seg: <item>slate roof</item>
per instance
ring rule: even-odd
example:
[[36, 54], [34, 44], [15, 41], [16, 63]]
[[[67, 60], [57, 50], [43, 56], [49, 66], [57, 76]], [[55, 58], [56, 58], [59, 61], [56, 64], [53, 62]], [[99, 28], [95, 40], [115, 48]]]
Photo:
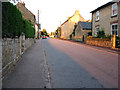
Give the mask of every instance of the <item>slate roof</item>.
[[116, 2], [111, 1], [103, 5], [92, 11], [89, 13], [93, 13], [101, 9], [106, 7], [115, 3]]
[[80, 24], [83, 30], [92, 30], [92, 23], [90, 22], [83, 22], [79, 21], [78, 24]]

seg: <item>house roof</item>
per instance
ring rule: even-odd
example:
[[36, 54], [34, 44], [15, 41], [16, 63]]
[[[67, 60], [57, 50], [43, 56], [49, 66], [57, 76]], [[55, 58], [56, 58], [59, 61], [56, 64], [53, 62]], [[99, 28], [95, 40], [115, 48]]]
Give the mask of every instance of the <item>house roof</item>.
[[18, 2], [16, 6], [20, 6], [19, 5], [24, 7], [32, 16], [36, 16], [35, 15], [23, 5], [26, 3], [22, 3]]
[[106, 7], [115, 3], [116, 2], [111, 1], [103, 5], [92, 11], [89, 13], [93, 13], [97, 11]]
[[83, 30], [91, 30], [92, 28], [92, 23], [90, 22], [83, 22], [79, 21], [78, 24], [80, 24]]
[[63, 25], [71, 19], [69, 18], [72, 18], [74, 15], [68, 18], [62, 25], [61, 23], [61, 27]]
[[[76, 15], [76, 13], [80, 13], [79, 12], [77, 9], [75, 13], [74, 15], [70, 17], [62, 24], [61, 25], [61, 26], [65, 24], [67, 22], [75, 15]], [[78, 15], [83, 19], [84, 19], [80, 14]]]

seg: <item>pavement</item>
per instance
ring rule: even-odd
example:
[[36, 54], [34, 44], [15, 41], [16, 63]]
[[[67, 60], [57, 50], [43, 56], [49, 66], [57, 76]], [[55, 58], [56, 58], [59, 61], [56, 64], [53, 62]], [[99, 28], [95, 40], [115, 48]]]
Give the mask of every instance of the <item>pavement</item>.
[[3, 80], [3, 88], [46, 88], [47, 83], [48, 83], [46, 71], [47, 70], [45, 59], [44, 51], [43, 46], [41, 38], [40, 40], [37, 40], [35, 44], [30, 47], [23, 55], [21, 60], [19, 61], [15, 67]]

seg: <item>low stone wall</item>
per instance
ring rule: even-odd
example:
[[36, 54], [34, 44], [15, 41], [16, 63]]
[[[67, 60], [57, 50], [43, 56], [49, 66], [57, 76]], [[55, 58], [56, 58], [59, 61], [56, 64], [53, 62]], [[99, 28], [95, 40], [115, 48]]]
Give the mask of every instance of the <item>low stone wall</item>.
[[112, 41], [108, 39], [95, 38], [91, 38], [86, 40], [86, 44], [98, 46], [105, 47], [110, 47], [110, 49], [113, 45], [112, 46]]
[[26, 39], [24, 39], [26, 38], [22, 36], [19, 38], [12, 39], [8, 38], [4, 38], [2, 41], [2, 76], [4, 77], [12, 68], [12, 67], [16, 66], [15, 65], [20, 59], [23, 53], [34, 43], [34, 39], [28, 39], [30, 38]]

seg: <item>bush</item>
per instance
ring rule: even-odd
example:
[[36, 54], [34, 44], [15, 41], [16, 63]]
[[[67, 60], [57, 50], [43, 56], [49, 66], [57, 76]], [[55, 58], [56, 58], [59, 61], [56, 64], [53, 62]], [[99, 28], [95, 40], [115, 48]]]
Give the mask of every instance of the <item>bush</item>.
[[72, 34], [68, 37], [70, 37], [71, 40], [72, 38]]
[[93, 36], [88, 36], [87, 39], [89, 39], [93, 38]]
[[24, 20], [24, 29], [23, 33], [25, 34], [26, 38], [34, 38], [35, 36], [35, 30], [32, 26], [32, 25], [28, 20]]
[[22, 16], [21, 12], [15, 7], [17, 6], [15, 6], [9, 2], [3, 2], [2, 5], [2, 37], [5, 38], [3, 37], [11, 38], [15, 38], [16, 36], [18, 37], [23, 33], [27, 36], [25, 37], [34, 38], [35, 34], [35, 29], [33, 28], [31, 23], [26, 20], [23, 19]]
[[77, 27], [77, 24], [75, 22], [74, 28], [72, 33], [75, 37], [75, 31]]
[[105, 36], [105, 35], [104, 31], [98, 31], [97, 36], [99, 38], [104, 38]]

